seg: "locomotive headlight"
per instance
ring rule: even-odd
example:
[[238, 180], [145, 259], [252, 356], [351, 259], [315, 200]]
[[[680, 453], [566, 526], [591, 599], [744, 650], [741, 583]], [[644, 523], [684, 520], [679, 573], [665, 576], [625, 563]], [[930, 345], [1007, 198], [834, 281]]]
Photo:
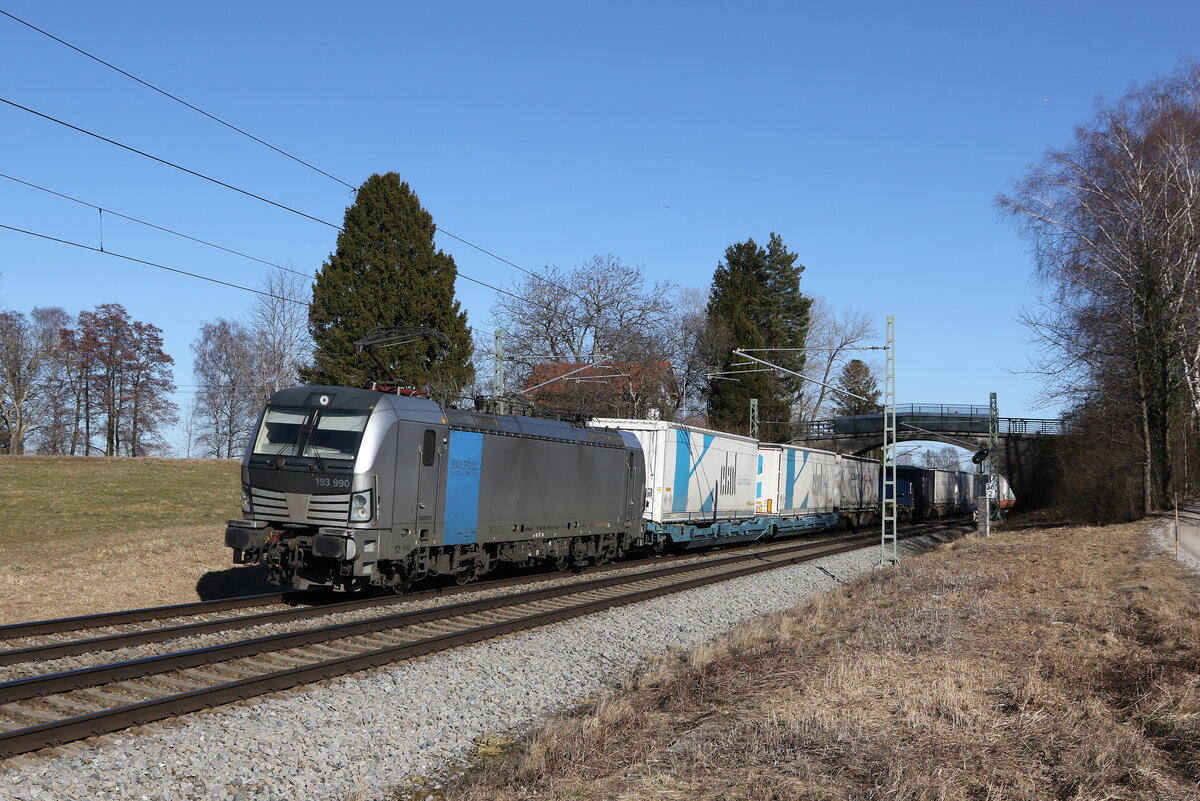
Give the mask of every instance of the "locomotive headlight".
[[373, 517], [372, 501], [372, 494], [370, 490], [365, 490], [353, 494], [351, 500], [350, 518], [351, 522], [367, 522]]
[[249, 514], [251, 510], [250, 494], [248, 489], [244, 484], [241, 488], [241, 496], [242, 510], [243, 514]]

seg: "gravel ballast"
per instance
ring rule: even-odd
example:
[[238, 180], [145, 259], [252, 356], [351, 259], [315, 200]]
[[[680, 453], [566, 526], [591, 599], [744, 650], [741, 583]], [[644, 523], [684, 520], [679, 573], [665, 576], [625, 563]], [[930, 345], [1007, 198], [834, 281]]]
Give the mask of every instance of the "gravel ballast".
[[[186, 650], [202, 648], [255, 638], [311, 629], [321, 626], [346, 623], [506, 595], [511, 593], [562, 586], [592, 579], [648, 572], [657, 568], [679, 566], [711, 560], [712, 554], [698, 553], [692, 558], [673, 559], [667, 563], [622, 568], [610, 565], [600, 569], [590, 569], [579, 575], [557, 575], [515, 587], [479, 584], [473, 592], [417, 597], [382, 606], [338, 613], [331, 608], [321, 617], [266, 624], [247, 628], [191, 636], [165, 641], [92, 652], [50, 660], [0, 666], [0, 683], [43, 674], [67, 671], [120, 661], [133, 660]], [[6, 641], [2, 646], [13, 649], [59, 641], [59, 636], [40, 636]], [[769, 551], [779, 546], [773, 542], [766, 546], [752, 546], [738, 553], [751, 553], [757, 549]], [[68, 636], [73, 639], [95, 636], [102, 632], [83, 634], [74, 631]], [[292, 607], [280, 605], [262, 611], [288, 610]], [[175, 624], [197, 622], [192, 620], [178, 620]], [[167, 625], [166, 621], [156, 621], [155, 625]]]
[[[648, 601], [262, 699], [183, 718], [150, 731], [110, 735], [105, 742], [69, 746], [62, 755], [19, 758], [0, 763], [0, 798], [26, 801], [58, 799], [314, 799], [385, 799], [411, 776], [441, 776], [467, 753], [479, 736], [522, 733], [542, 718], [615, 684], [644, 666], [648, 655], [701, 644], [758, 615], [785, 609], [838, 583], [819, 568], [844, 581], [875, 568], [880, 550], [875, 546]], [[901, 554], [913, 554], [938, 540], [930, 537], [900, 543]]]

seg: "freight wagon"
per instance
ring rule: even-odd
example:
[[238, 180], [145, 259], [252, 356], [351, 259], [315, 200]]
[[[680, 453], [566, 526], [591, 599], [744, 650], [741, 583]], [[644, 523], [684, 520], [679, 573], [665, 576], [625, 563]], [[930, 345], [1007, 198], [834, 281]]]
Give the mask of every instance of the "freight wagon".
[[757, 507], [760, 514], [775, 515], [780, 518], [776, 525], [779, 531], [819, 530], [836, 526], [855, 527], [878, 520], [879, 488], [879, 462], [872, 460], [790, 445], [763, 444], [759, 446], [759, 473], [757, 487]]
[[717, 542], [732, 542], [756, 539], [769, 532], [770, 522], [758, 517], [755, 489], [759, 443], [751, 438], [665, 421], [606, 418], [596, 418], [588, 424], [594, 428], [617, 429], [636, 438], [645, 462], [646, 502], [643, 516], [648, 542], [658, 549], [671, 545], [686, 547], [702, 547]]

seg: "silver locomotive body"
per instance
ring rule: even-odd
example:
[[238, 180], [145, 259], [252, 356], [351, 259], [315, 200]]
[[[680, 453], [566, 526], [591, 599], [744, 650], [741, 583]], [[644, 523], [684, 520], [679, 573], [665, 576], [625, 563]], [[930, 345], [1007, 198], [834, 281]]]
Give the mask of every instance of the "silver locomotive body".
[[503, 563], [553, 562], [561, 566], [605, 561], [643, 544], [641, 517], [645, 478], [641, 450], [632, 434], [537, 418], [496, 415], [443, 408], [430, 400], [341, 387], [299, 387], [275, 393], [263, 412], [242, 464], [243, 519], [230, 521], [225, 536], [236, 563], [266, 563], [271, 580], [299, 588], [320, 584], [352, 589], [375, 585], [401, 592], [415, 579], [444, 574], [465, 583]]

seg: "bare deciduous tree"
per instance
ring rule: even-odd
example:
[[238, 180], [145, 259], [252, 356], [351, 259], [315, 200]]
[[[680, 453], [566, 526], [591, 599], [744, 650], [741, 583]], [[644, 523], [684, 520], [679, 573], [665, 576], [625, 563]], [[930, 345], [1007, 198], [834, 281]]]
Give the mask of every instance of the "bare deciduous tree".
[[1100, 105], [1095, 119], [1077, 129], [1074, 141], [1066, 149], [1052, 150], [1016, 186], [1012, 196], [998, 196], [998, 207], [1018, 220], [1033, 249], [1044, 292], [1037, 306], [1023, 317], [1042, 347], [1033, 370], [1046, 378], [1052, 396], [1080, 407], [1093, 404], [1131, 407], [1142, 442], [1144, 511], [1163, 506], [1173, 483], [1174, 448], [1179, 436], [1180, 402], [1189, 397], [1191, 418], [1200, 413], [1200, 330], [1196, 314], [1200, 276], [1200, 65], [1189, 64], [1177, 74], [1134, 89], [1116, 103]]
[[261, 373], [260, 356], [250, 330], [240, 322], [218, 318], [215, 322], [203, 324], [197, 339], [191, 346], [194, 353], [193, 373], [198, 383], [194, 404], [197, 431], [196, 440], [205, 450], [206, 455], [218, 458], [231, 458], [240, 454], [247, 441], [256, 413], [263, 403], [257, 382]]
[[105, 456], [146, 456], [167, 451], [167, 447], [161, 436], [161, 430], [176, 421], [176, 408], [169, 395], [175, 389], [171, 373], [172, 358], [162, 350], [161, 330], [154, 325], [133, 320], [121, 304], [107, 303], [79, 314], [76, 331], [65, 332], [66, 345], [77, 357], [72, 369], [75, 374], [72, 380], [80, 387], [81, 410], [79, 416], [84, 426], [82, 445], [85, 454], [91, 450], [92, 420], [103, 423]]
[[256, 398], [263, 402], [274, 392], [297, 384], [299, 369], [305, 365], [313, 346], [308, 330], [308, 313], [306, 304], [311, 295], [312, 282], [282, 268], [277, 268], [264, 277], [261, 288], [268, 296], [259, 295], [250, 311], [249, 323], [259, 356], [254, 384], [258, 385]]
[[[682, 350], [678, 319], [669, 301], [676, 288], [666, 281], [647, 288], [640, 268], [627, 266], [614, 256], [597, 256], [569, 273], [550, 265], [516, 285], [513, 292], [524, 299], [500, 296], [491, 310], [496, 325], [504, 331], [504, 353], [510, 367], [506, 373], [508, 388], [518, 392], [528, 387], [540, 364], [563, 363], [581, 365], [599, 361], [619, 368], [582, 375], [578, 379], [554, 377], [554, 389], [543, 393], [548, 402], [599, 413], [637, 415], [666, 402], [670, 407], [658, 410], [666, 415], [674, 414], [682, 394], [673, 385], [676, 377], [652, 366], [666, 362], [674, 369], [688, 361]], [[612, 380], [601, 377], [607, 371]]]
[[39, 345], [33, 327], [22, 312], [0, 312], [0, 423], [4, 426], [7, 443], [7, 453], [24, 454], [26, 439], [37, 420], [42, 362], [45, 356]]
[[810, 312], [810, 325], [808, 339], [808, 354], [803, 371], [806, 377], [795, 413], [796, 419], [806, 422], [822, 419], [821, 414], [831, 414], [828, 405], [833, 394], [830, 385], [834, 384], [834, 379], [849, 359], [859, 352], [854, 350], [878, 337], [878, 333], [867, 313], [851, 308], [835, 310], [824, 297], [815, 297]]
[[34, 308], [31, 316], [39, 338], [44, 344], [46, 355], [43, 365], [41, 380], [41, 390], [44, 394], [44, 413], [35, 443], [39, 453], [61, 455], [69, 452], [77, 418], [70, 379], [66, 366], [69, 355], [65, 353], [64, 338], [74, 322], [71, 316], [59, 307]]

